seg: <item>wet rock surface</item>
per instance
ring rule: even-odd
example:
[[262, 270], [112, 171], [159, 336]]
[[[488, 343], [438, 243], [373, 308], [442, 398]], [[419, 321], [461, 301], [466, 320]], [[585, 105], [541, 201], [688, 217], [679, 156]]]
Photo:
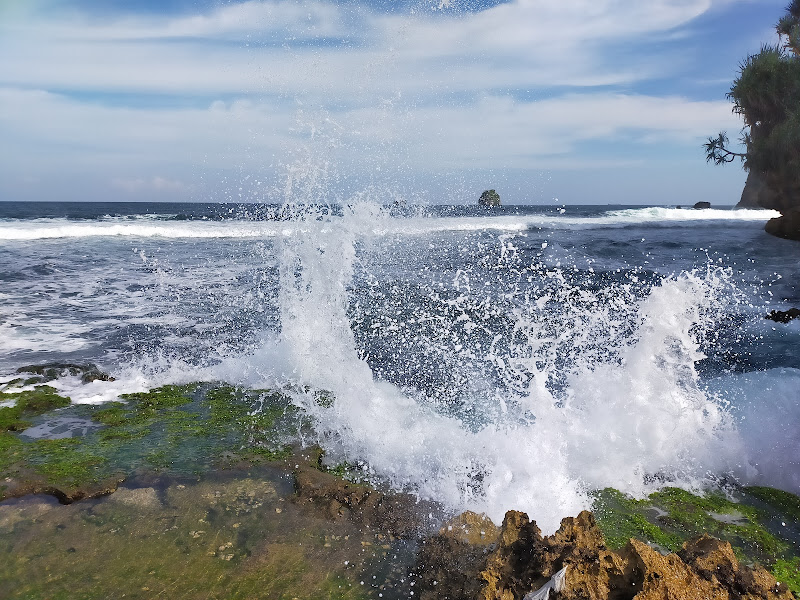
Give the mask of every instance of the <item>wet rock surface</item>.
[[800, 210], [794, 209], [793, 210], [785, 212], [779, 217], [773, 218], [768, 221], [765, 227], [766, 232], [777, 237], [791, 240], [800, 241]]
[[403, 494], [386, 494], [366, 485], [350, 482], [308, 466], [295, 470], [296, 501], [300, 503], [313, 504], [318, 512], [334, 519], [347, 518], [354, 522], [378, 528], [392, 535], [400, 537], [415, 537], [423, 526], [419, 516], [420, 512], [417, 499], [412, 496]]
[[409, 553], [404, 542], [375, 529], [362, 527], [347, 519], [332, 520], [293, 500], [292, 474], [278, 468], [261, 467], [247, 471], [220, 472], [194, 479], [148, 478], [131, 480], [110, 496], [64, 506], [45, 496], [29, 496], [0, 503], [0, 545], [6, 558], [0, 564], [0, 598], [193, 598], [255, 598], [312, 600], [327, 599], [352, 600], [370, 597], [406, 598], [413, 589], [405, 577]]
[[93, 363], [80, 364], [74, 363], [70, 363], [55, 362], [39, 365], [29, 365], [18, 368], [16, 372], [19, 374], [26, 374], [33, 375], [37, 383], [42, 383], [50, 381], [66, 376], [75, 376], [80, 378], [83, 383], [89, 383], [96, 380], [103, 381], [114, 381], [114, 378], [102, 371]]
[[774, 310], [769, 313], [765, 318], [779, 323], [787, 323], [796, 318], [800, 317], [800, 309], [796, 308], [791, 308], [785, 311]]

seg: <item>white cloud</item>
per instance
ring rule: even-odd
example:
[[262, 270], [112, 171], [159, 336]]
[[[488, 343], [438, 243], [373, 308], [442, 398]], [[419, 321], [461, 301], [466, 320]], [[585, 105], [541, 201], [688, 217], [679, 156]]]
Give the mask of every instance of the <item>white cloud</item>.
[[[636, 87], [656, 73], [663, 80], [682, 68], [678, 54], [646, 52], [650, 40], [686, 34], [685, 27], [711, 7], [711, 0], [515, 0], [483, 11], [393, 14], [372, 11], [357, 4], [313, 1], [251, 0], [188, 16], [107, 17], [49, 14], [0, 22], [0, 55], [14, 59], [0, 61], [0, 158], [0, 177], [22, 174], [37, 179], [46, 172], [90, 173], [126, 193], [189, 193], [200, 188], [198, 172], [229, 169], [266, 170], [290, 163], [309, 146], [350, 170], [378, 170], [388, 164], [418, 172], [477, 169], [579, 168], [594, 165], [618, 166], [641, 160], [639, 149], [656, 144], [697, 150], [705, 134], [740, 126], [724, 100], [713, 102], [643, 91]], [[584, 151], [588, 143], [618, 148], [614, 156]], [[309, 144], [309, 130], [316, 129], [317, 141]]]
[[[5, 159], [14, 163], [26, 156], [38, 161], [44, 157], [34, 148], [50, 149], [50, 161], [76, 162], [83, 155], [92, 156], [93, 163], [109, 168], [121, 158], [133, 164], [179, 164], [186, 169], [201, 164], [210, 169], [233, 164], [255, 168], [264, 163], [288, 161], [286, 149], [311, 140], [313, 127], [319, 146], [327, 145], [340, 161], [346, 164], [402, 159], [418, 168], [509, 168], [529, 166], [532, 160], [579, 153], [582, 142], [625, 137], [630, 143], [683, 142], [698, 145], [705, 134], [738, 125], [727, 102], [699, 102], [677, 97], [665, 98], [604, 93], [570, 94], [538, 102], [523, 102], [507, 96], [488, 96], [444, 107], [385, 104], [383, 108], [344, 108], [324, 115], [279, 102], [241, 100], [230, 102], [215, 101], [205, 109], [153, 109], [92, 106], [47, 92], [0, 89], [0, 133], [6, 138], [25, 138], [30, 148], [17, 149]], [[58, 157], [65, 145], [82, 149], [82, 153]]]
[[[365, 11], [351, 4], [341, 5], [319, 2], [247, 2], [219, 8], [209, 14], [174, 18], [127, 19], [120, 21], [44, 21], [0, 26], [0, 48], [16, 60], [0, 62], [0, 84], [32, 87], [162, 93], [276, 93], [308, 95], [348, 95], [360, 88], [382, 95], [398, 88], [411, 93], [482, 90], [495, 88], [546, 85], [594, 86], [630, 82], [642, 77], [645, 69], [634, 60], [622, 67], [607, 60], [598, 46], [627, 39], [640, 39], [684, 25], [709, 8], [709, 0], [605, 0], [564, 2], [555, 0], [519, 0], [476, 13], [430, 18], [429, 14], [390, 15]], [[330, 38], [340, 41], [321, 45], [313, 43]]]

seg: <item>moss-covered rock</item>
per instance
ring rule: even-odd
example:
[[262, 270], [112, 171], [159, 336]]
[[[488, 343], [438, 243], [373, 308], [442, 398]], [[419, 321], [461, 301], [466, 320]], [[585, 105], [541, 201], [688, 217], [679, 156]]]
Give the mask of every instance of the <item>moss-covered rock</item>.
[[[69, 399], [58, 396], [52, 388], [39, 385], [33, 390], [3, 394], [6, 399], [16, 401], [15, 405], [0, 409], [0, 493], [0, 499], [39, 491], [53, 494], [66, 502], [92, 495], [108, 493], [125, 477], [144, 472], [198, 474], [223, 465], [283, 460], [291, 454], [291, 443], [304, 423], [299, 413], [286, 396], [269, 390], [255, 391], [214, 384], [192, 384], [182, 386], [168, 385], [145, 392], [121, 395], [121, 401], [98, 406], [70, 406]], [[99, 426], [82, 436], [65, 439], [32, 439], [17, 434], [37, 422], [46, 424], [56, 408], [59, 415], [86, 420]]]
[[95, 365], [91, 363], [82, 364], [57, 362], [40, 365], [31, 365], [18, 368], [16, 373], [34, 375], [25, 380], [26, 384], [48, 382], [66, 376], [73, 376], [80, 377], [83, 383], [89, 383], [96, 380], [103, 381], [114, 381], [114, 378], [102, 371]]
[[698, 536], [709, 535], [729, 543], [738, 559], [748, 564], [761, 564], [767, 567], [779, 581], [783, 582], [796, 594], [800, 594], [796, 569], [800, 550], [800, 532], [797, 527], [800, 513], [800, 497], [772, 488], [752, 487], [743, 489], [731, 488], [725, 496], [720, 492], [699, 496], [677, 488], [665, 488], [642, 500], [633, 499], [613, 489], [606, 489], [595, 493], [594, 512], [610, 549], [620, 549], [633, 537], [665, 551], [677, 552], [685, 542]]

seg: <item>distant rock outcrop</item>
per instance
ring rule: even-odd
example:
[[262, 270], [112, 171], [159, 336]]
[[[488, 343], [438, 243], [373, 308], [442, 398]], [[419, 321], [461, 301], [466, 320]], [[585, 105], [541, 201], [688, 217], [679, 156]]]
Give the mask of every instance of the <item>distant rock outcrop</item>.
[[483, 191], [480, 197], [478, 202], [480, 206], [489, 207], [497, 207], [501, 206], [500, 196], [494, 189]]
[[694, 209], [707, 209], [711, 208], [711, 203], [707, 201], [702, 201], [695, 203], [693, 206]]
[[800, 317], [800, 309], [796, 308], [791, 308], [785, 311], [772, 310], [765, 318], [779, 323], [787, 323], [796, 318]]

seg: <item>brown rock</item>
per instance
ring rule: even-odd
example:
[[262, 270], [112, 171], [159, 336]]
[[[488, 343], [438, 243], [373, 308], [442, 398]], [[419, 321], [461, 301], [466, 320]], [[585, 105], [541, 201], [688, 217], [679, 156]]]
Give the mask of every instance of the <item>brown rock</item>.
[[295, 478], [296, 501], [303, 503], [311, 503], [328, 518], [335, 519], [346, 517], [363, 524], [377, 527], [388, 533], [401, 537], [414, 536], [420, 529], [419, 506], [415, 497], [405, 494], [385, 494], [366, 485], [350, 482], [310, 466], [302, 465], [294, 472]]
[[421, 600], [447, 599], [452, 600], [475, 600], [483, 584], [480, 574], [486, 563], [486, 558], [498, 540], [501, 530], [485, 515], [467, 511], [444, 523], [437, 535], [429, 537], [422, 542], [414, 571]]
[[488, 559], [485, 570], [480, 573], [485, 584], [479, 596], [480, 600], [511, 600], [521, 597], [530, 590], [532, 582], [544, 584], [550, 576], [542, 573], [543, 569], [548, 570], [549, 565], [543, 564], [545, 549], [541, 532], [535, 522], [530, 521], [525, 513], [514, 511], [508, 511], [504, 519], [497, 548]]
[[773, 576], [760, 566], [753, 569], [740, 565], [729, 542], [721, 541], [707, 535], [687, 541], [679, 553], [680, 558], [704, 579], [727, 590], [732, 598], [747, 600], [770, 600], [782, 598], [789, 600], [793, 597], [784, 584], [778, 583]]
[[419, 571], [418, 589], [423, 600], [445, 599], [522, 600], [549, 583], [554, 575], [564, 567], [563, 585], [554, 586], [549, 593], [549, 600], [792, 600], [791, 592], [760, 566], [753, 569], [739, 564], [730, 544], [705, 535], [686, 542], [679, 554], [663, 555], [643, 542], [632, 539], [621, 552], [608, 551], [591, 512], [582, 512], [578, 517], [564, 519], [559, 530], [551, 536], [542, 537], [539, 529], [524, 513], [508, 511], [493, 551], [486, 553], [485, 540], [462, 534], [480, 515], [464, 514], [433, 538], [426, 541], [421, 554], [426, 562]]
[[680, 559], [676, 554], [662, 555], [642, 542], [631, 539], [623, 552], [623, 558], [628, 564], [628, 571], [635, 576], [630, 587], [638, 591], [633, 598], [640, 600], [728, 600], [729, 596], [726, 590], [702, 578]]
[[493, 545], [497, 542], [500, 535], [500, 529], [484, 514], [478, 514], [471, 511], [467, 511], [455, 517], [446, 523], [440, 530], [440, 535], [458, 540], [470, 545], [479, 546], [488, 546]]

